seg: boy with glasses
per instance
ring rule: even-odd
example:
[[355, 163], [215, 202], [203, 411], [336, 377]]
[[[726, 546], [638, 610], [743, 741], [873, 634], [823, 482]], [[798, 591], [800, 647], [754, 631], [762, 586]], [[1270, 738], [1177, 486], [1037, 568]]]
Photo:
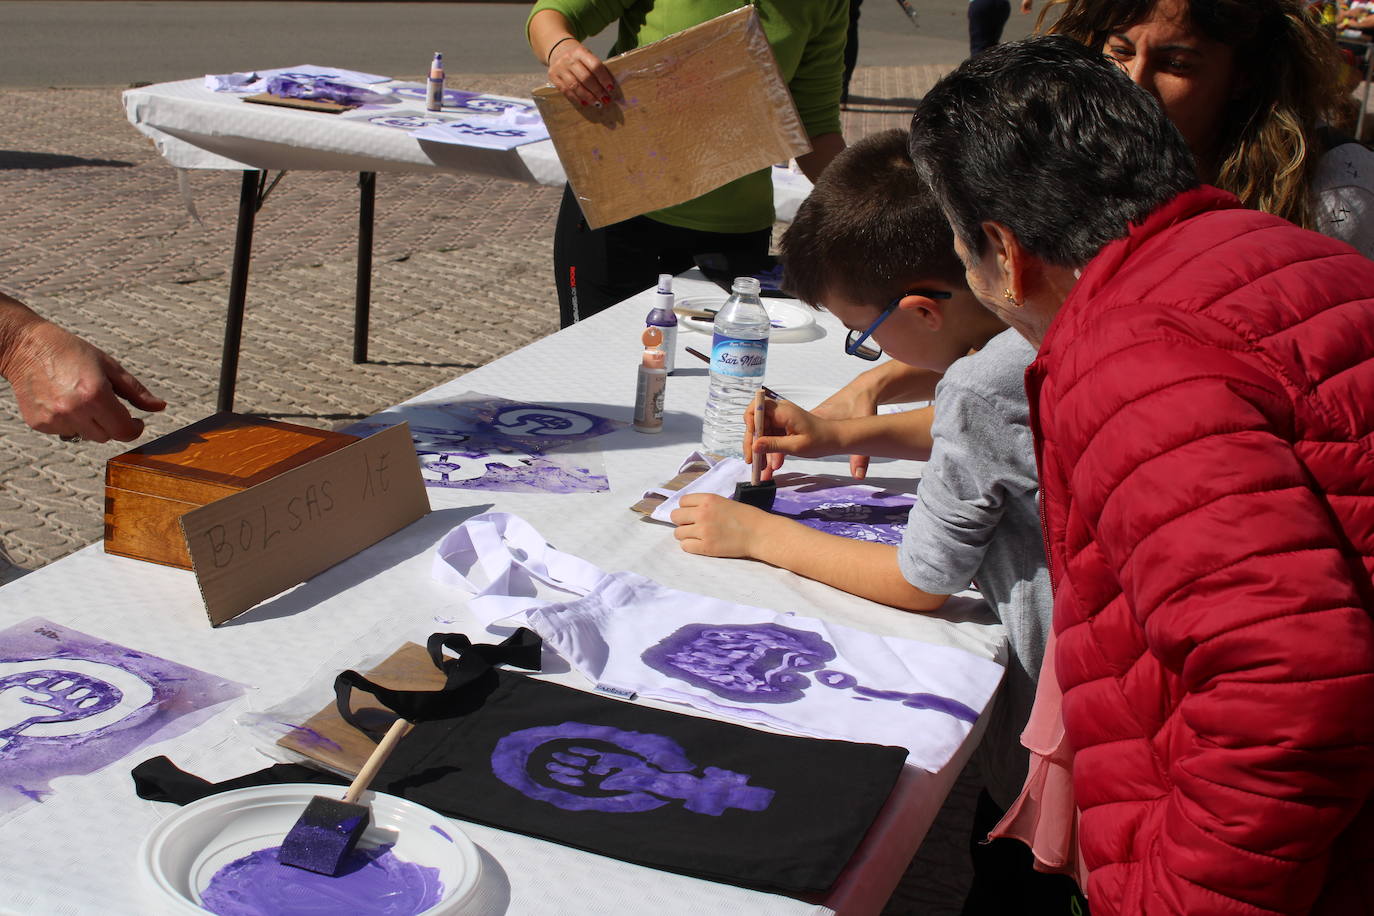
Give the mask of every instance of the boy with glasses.
[[[1029, 716], [1053, 608], [1037, 507], [1038, 482], [1023, 376], [1036, 351], [973, 297], [954, 249], [952, 231], [909, 158], [907, 131], [891, 130], [867, 138], [846, 150], [826, 169], [781, 241], [787, 288], [804, 301], [827, 308], [849, 328], [844, 353], [875, 361], [885, 351], [895, 362], [944, 374], [935, 391], [933, 410], [829, 420], [785, 400], [767, 402], [766, 429], [756, 436], [751, 415], [746, 450], [769, 453], [768, 474], [780, 467], [783, 455], [814, 457], [852, 453], [927, 461], [901, 546], [845, 539], [710, 493], [685, 496], [672, 517], [681, 546], [689, 553], [758, 559], [866, 598], [905, 610], [937, 613], [949, 596], [975, 583], [1007, 629], [1012, 650], [1007, 674], [976, 759], [990, 798], [980, 803], [978, 841], [1021, 791], [1029, 758], [1017, 739]], [[1029, 873], [1029, 851], [1016, 847], [1026, 866], [1012, 871]], [[909, 373], [889, 372], [891, 380], [920, 378]], [[1045, 888], [1026, 886], [1033, 896]]]

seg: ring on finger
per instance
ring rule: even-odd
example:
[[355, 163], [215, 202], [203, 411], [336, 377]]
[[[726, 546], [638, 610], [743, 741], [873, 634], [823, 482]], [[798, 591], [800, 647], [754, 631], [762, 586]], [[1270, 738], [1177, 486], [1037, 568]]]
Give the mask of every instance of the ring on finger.
[[78, 434], [74, 435], [63, 435], [59, 436], [60, 440], [65, 443], [74, 443], [82, 441], [82, 436]]

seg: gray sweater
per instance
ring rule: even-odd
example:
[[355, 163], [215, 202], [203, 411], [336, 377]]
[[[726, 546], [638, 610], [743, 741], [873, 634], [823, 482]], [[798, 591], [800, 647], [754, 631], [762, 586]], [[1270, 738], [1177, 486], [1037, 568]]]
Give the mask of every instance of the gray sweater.
[[1018, 738], [1029, 716], [1051, 620], [1052, 599], [1037, 504], [1038, 480], [1024, 384], [1024, 370], [1035, 357], [1035, 350], [1013, 329], [995, 336], [980, 351], [954, 362], [936, 389], [934, 404], [933, 444], [899, 553], [901, 574], [915, 587], [934, 594], [952, 594], [975, 584], [1007, 629], [1011, 647], [1010, 662], [977, 759], [992, 798], [1005, 809], [1020, 792], [1029, 759]]

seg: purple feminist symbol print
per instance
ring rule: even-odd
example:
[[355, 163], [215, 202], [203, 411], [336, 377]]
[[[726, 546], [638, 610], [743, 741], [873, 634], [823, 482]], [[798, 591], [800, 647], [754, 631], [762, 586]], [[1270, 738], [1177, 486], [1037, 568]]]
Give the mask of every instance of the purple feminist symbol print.
[[0, 820], [22, 805], [41, 800], [51, 792], [49, 784], [55, 777], [95, 772], [145, 744], [179, 734], [209, 717], [213, 707], [242, 693], [242, 687], [191, 668], [81, 634], [41, 618], [33, 618], [0, 631]]
[[970, 723], [976, 722], [979, 713], [958, 700], [930, 693], [874, 689], [861, 685], [854, 675], [825, 667], [837, 656], [836, 650], [818, 634], [773, 623], [733, 625], [694, 624], [682, 627], [642, 653], [641, 661], [662, 674], [706, 690], [722, 698], [743, 703], [790, 703], [803, 699], [811, 681], [804, 672], [814, 672], [818, 684], [837, 690], [852, 690], [857, 701], [888, 700], [912, 709], [933, 710]]
[[521, 729], [499, 740], [491, 756], [493, 775], [525, 796], [570, 811], [592, 810], [610, 813], [643, 813], [679, 801], [687, 811], [717, 817], [730, 809], [761, 811], [770, 806], [774, 790], [748, 785], [749, 776], [710, 766], [700, 768], [686, 757], [684, 749], [669, 737], [577, 722], [565, 722], [558, 725]]
[[836, 657], [835, 649], [817, 634], [772, 623], [738, 625], [691, 625], [683, 627], [643, 653], [641, 658], [650, 667], [673, 678], [686, 681], [724, 698], [750, 703], [788, 703], [801, 699], [810, 682], [802, 673], [817, 670]]

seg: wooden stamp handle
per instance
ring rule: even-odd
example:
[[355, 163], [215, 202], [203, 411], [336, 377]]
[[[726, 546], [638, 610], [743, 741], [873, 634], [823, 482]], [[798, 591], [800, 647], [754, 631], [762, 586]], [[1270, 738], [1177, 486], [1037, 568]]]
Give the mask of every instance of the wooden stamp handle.
[[414, 725], [404, 718], [398, 718], [368, 758], [349, 787], [343, 799], [344, 803], [353, 804], [367, 787], [390, 755], [401, 738], [405, 736]]

